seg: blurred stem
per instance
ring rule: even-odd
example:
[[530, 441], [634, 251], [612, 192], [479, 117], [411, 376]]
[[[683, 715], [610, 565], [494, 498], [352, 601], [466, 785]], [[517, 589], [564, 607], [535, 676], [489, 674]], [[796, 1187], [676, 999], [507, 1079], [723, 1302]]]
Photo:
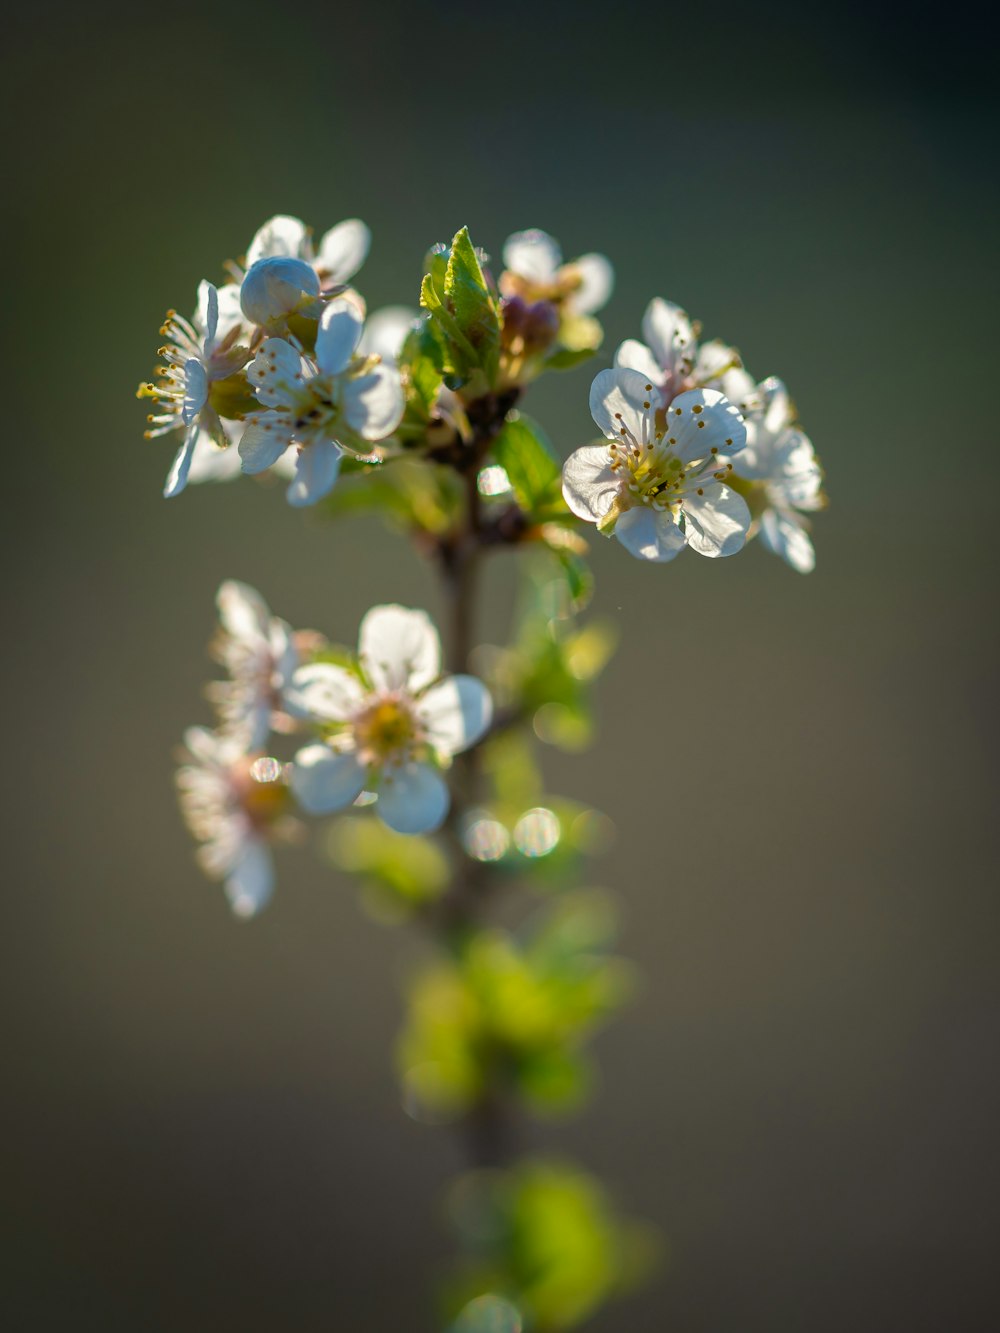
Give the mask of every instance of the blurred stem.
[[[447, 623], [447, 667], [452, 674], [467, 673], [474, 642], [479, 569], [484, 545], [477, 465], [465, 469], [465, 501], [462, 524], [449, 543], [440, 550]], [[470, 857], [462, 844], [461, 831], [465, 816], [477, 801], [481, 779], [480, 744], [457, 757], [452, 770], [449, 827], [455, 845], [455, 877], [441, 905], [440, 929], [445, 947], [459, 947], [484, 924], [486, 902], [491, 885], [488, 867]], [[512, 1128], [502, 1072], [494, 1062], [485, 1061], [483, 1092], [463, 1122], [469, 1155], [475, 1168], [500, 1167], [511, 1157]]]

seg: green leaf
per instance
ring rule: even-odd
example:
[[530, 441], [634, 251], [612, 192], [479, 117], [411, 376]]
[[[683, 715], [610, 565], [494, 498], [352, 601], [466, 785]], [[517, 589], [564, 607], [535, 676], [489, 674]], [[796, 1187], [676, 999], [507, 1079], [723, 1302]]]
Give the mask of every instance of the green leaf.
[[561, 468], [557, 455], [541, 427], [529, 417], [519, 414], [506, 422], [493, 447], [494, 457], [506, 472], [519, 505], [528, 515], [537, 516], [561, 496]]
[[463, 335], [476, 350], [477, 364], [485, 370], [491, 379], [495, 371], [500, 342], [500, 324], [496, 305], [489, 289], [467, 228], [463, 227], [454, 237], [444, 282], [444, 296]]
[[449, 879], [449, 864], [443, 852], [429, 838], [409, 837], [393, 832], [377, 821], [358, 816], [348, 816], [336, 821], [330, 832], [328, 845], [331, 858], [342, 870], [362, 876], [369, 890], [368, 904], [381, 919], [396, 919], [441, 895]]
[[517, 1082], [521, 1094], [534, 1110], [541, 1115], [565, 1115], [582, 1107], [591, 1092], [594, 1079], [593, 1065], [576, 1050], [553, 1048], [538, 1052], [533, 1052], [521, 1063], [517, 1071]]
[[439, 331], [442, 351], [443, 371], [460, 375], [477, 366], [479, 360], [475, 349], [448, 308], [442, 296], [436, 287], [430, 274], [424, 276], [421, 286], [420, 303], [431, 315], [431, 325]]

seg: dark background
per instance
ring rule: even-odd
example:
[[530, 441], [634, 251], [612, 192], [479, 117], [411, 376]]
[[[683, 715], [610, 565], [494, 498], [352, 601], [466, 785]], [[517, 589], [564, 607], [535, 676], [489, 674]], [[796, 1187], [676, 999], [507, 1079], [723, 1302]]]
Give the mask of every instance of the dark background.
[[[669, 1262], [655, 1286], [594, 1320], [594, 1331], [981, 1330], [997, 1327], [998, 919], [994, 845], [996, 390], [996, 107], [987, 100], [991, 34], [958, 10], [611, 5], [308, 9], [255, 3], [235, 7], [33, 8], [7, 31], [3, 72], [7, 244], [3, 248], [5, 501], [5, 950], [3, 1327], [43, 1331], [432, 1330], [424, 1287], [449, 1248], [433, 1203], [461, 1156], [447, 1132], [419, 1127], [401, 1114], [388, 1054], [414, 940], [377, 929], [360, 911], [354, 886], [307, 852], [282, 855], [279, 893], [264, 917], [244, 926], [196, 870], [172, 793], [172, 751], [186, 724], [209, 719], [200, 695], [215, 587], [224, 576], [253, 582], [285, 618], [350, 639], [363, 609], [381, 600], [436, 606], [401, 543], [359, 522], [333, 528], [288, 509], [277, 490], [244, 482], [159, 498], [172, 446], [143, 442], [134, 385], [151, 371], [163, 309], [182, 308], [274, 211], [296, 212], [322, 229], [348, 215], [369, 221], [375, 246], [359, 282], [371, 305], [415, 300], [423, 249], [463, 224], [494, 254], [512, 229], [545, 226], [571, 255], [598, 248], [614, 259], [619, 287], [606, 316], [606, 361], [655, 293], [677, 300], [742, 351], [754, 372], [785, 377], [827, 468], [832, 508], [817, 521], [818, 571], [801, 579], [756, 546], [735, 560], [647, 568], [598, 541], [599, 612], [617, 621], [623, 644], [601, 690], [603, 730], [586, 763], [548, 758], [552, 786], [607, 809], [619, 840], [594, 875], [623, 895], [628, 950], [647, 976], [640, 1000], [601, 1041], [605, 1088], [582, 1120], [536, 1139], [587, 1161], [628, 1211], [652, 1219], [669, 1237]], [[588, 437], [587, 371], [540, 386], [531, 403], [565, 453]]]

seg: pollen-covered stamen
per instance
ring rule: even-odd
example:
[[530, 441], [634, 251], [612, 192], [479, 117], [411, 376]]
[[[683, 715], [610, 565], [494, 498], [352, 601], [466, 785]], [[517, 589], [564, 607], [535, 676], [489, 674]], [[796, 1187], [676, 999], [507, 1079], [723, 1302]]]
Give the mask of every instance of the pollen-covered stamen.
[[159, 332], [171, 340], [159, 348], [157, 353], [164, 361], [156, 370], [157, 380], [139, 385], [137, 398], [149, 398], [158, 404], [161, 412], [146, 417], [150, 427], [144, 433], [146, 438], [153, 438], [190, 425], [204, 405], [207, 397], [208, 382], [216, 375], [229, 373], [233, 349], [228, 350], [226, 366], [214, 367], [212, 360], [212, 349], [188, 320], [171, 310]]
[[654, 405], [652, 385], [647, 384], [644, 391], [651, 396], [643, 400], [644, 415], [640, 418], [639, 435], [625, 424], [621, 413], [614, 413], [620, 439], [610, 444], [611, 468], [618, 476], [631, 505], [642, 504], [661, 510], [671, 509], [678, 503], [684, 489], [686, 474], [683, 462], [672, 450], [675, 439], [666, 435], [657, 423], [658, 405]]
[[423, 739], [423, 732], [410, 698], [401, 692], [393, 692], [378, 697], [353, 718], [352, 727], [358, 757], [363, 763], [408, 762]]

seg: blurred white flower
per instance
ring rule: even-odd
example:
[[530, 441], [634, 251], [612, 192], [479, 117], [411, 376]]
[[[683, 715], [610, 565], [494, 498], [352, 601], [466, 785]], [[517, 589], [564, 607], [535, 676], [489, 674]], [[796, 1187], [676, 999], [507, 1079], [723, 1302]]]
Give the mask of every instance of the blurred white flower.
[[360, 219], [348, 219], [337, 224], [322, 236], [317, 250], [312, 243], [312, 229], [299, 219], [288, 215], [277, 215], [264, 224], [256, 233], [247, 251], [246, 264], [248, 269], [260, 260], [274, 258], [290, 258], [304, 261], [316, 271], [321, 291], [345, 284], [362, 267], [370, 247], [370, 231]]
[[252, 916], [266, 904], [273, 892], [274, 872], [270, 844], [277, 839], [290, 837], [297, 824], [288, 816], [289, 794], [283, 767], [276, 759], [248, 752], [237, 737], [220, 735], [196, 726], [185, 733], [185, 752], [176, 780], [182, 814], [193, 836], [199, 842], [198, 861], [212, 879], [222, 880], [233, 912], [242, 917]]
[[376, 811], [388, 827], [405, 834], [429, 832], [442, 824], [449, 806], [449, 790], [439, 770], [451, 757], [475, 744], [485, 733], [492, 718], [492, 703], [485, 685], [469, 675], [440, 676], [440, 637], [426, 613], [389, 604], [371, 609], [360, 627], [359, 662], [365, 680], [343, 667], [319, 662], [299, 668], [284, 696], [288, 711], [326, 727], [325, 742], [307, 746], [296, 755], [291, 778], [292, 790], [304, 810], [321, 815], [349, 806], [364, 789], [378, 788]]
[[614, 274], [610, 261], [601, 254], [591, 253], [565, 263], [558, 242], [541, 229], [531, 229], [510, 235], [503, 248], [505, 270], [500, 279], [500, 290], [506, 296], [517, 296], [529, 303], [550, 301], [561, 305], [568, 315], [590, 316], [605, 305], [613, 290]]
[[362, 356], [377, 355], [385, 362], [397, 363], [407, 337], [420, 318], [418, 312], [409, 307], [389, 306], [377, 310], [368, 316], [357, 352]]
[[751, 517], [744, 499], [725, 484], [733, 465], [727, 459], [745, 446], [746, 428], [737, 410], [722, 394], [710, 389], [686, 391], [668, 405], [646, 377], [633, 370], [621, 368], [602, 371], [593, 382], [589, 401], [594, 420], [610, 443], [585, 446], [571, 455], [563, 468], [563, 494], [571, 511], [618, 540], [637, 558], [662, 562], [671, 560], [687, 545], [706, 557], [728, 556], [743, 548]]
[[176, 455], [165, 484], [164, 495], [170, 498], [180, 493], [187, 483], [194, 451], [200, 436], [204, 435], [223, 448], [229, 443], [221, 418], [209, 399], [213, 382], [228, 378], [245, 364], [249, 356], [248, 348], [237, 343], [242, 326], [229, 320], [226, 332], [220, 332], [220, 305], [217, 288], [204, 282], [199, 293], [199, 311], [193, 323], [173, 311], [169, 311], [161, 332], [170, 340], [158, 351], [164, 362], [157, 370], [158, 380], [140, 385], [137, 397], [154, 399], [159, 410], [148, 416], [149, 427], [145, 432], [146, 438], [154, 438], [177, 431], [183, 431], [183, 441]]
[[261, 345], [247, 376], [265, 410], [249, 420], [238, 447], [244, 472], [254, 474], [270, 468], [293, 445], [299, 445], [294, 479], [287, 492], [288, 503], [298, 506], [314, 504], [331, 490], [338, 476], [343, 452], [352, 448], [355, 441], [375, 442], [387, 438], [400, 422], [405, 405], [402, 385], [396, 368], [371, 358], [361, 361], [354, 355], [362, 334], [363, 316], [355, 300], [343, 295], [329, 302], [322, 312], [315, 347], [315, 362], [306, 359], [289, 341], [271, 337]]
[[759, 402], [754, 381], [743, 367], [739, 352], [718, 339], [699, 345], [697, 327], [682, 308], [660, 298], [654, 298], [648, 306], [641, 324], [645, 343], [630, 338], [620, 345], [615, 355], [615, 366], [636, 370], [660, 392], [665, 404], [683, 392], [696, 388], [711, 388], [722, 393], [744, 413], [754, 408]]
[[219, 712], [223, 732], [237, 738], [248, 750], [258, 750], [264, 746], [272, 729], [272, 716], [281, 706], [282, 692], [299, 662], [292, 631], [286, 622], [272, 615], [266, 603], [257, 591], [243, 583], [228, 579], [220, 586], [217, 596], [220, 630], [213, 646], [215, 656], [229, 674], [230, 680], [212, 682], [210, 695]]
[[816, 511], [826, 504], [822, 489], [823, 474], [810, 440], [796, 425], [794, 408], [782, 380], [772, 377], [758, 385], [761, 408], [747, 418], [747, 445], [734, 464], [736, 483], [747, 497], [754, 520], [750, 535], [758, 534], [764, 544], [799, 572], [810, 573], [815, 565], [815, 554], [802, 511]]

